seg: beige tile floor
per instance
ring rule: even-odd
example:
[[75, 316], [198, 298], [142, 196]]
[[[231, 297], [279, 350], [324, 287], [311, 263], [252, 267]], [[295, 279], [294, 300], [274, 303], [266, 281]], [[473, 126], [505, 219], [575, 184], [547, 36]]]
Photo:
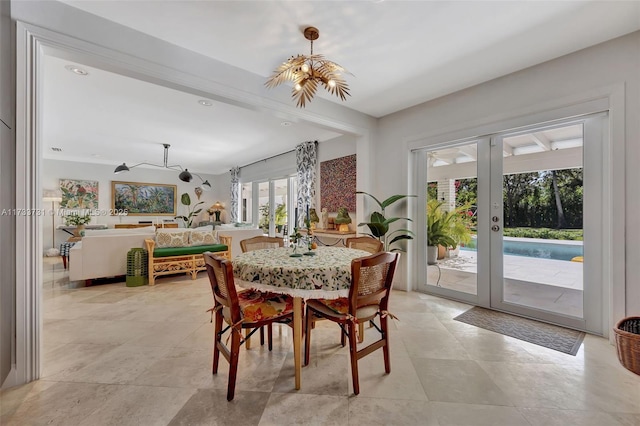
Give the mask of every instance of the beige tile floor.
[[361, 394], [353, 396], [347, 350], [339, 345], [338, 330], [328, 322], [320, 322], [313, 334], [311, 364], [302, 370], [302, 389], [294, 391], [291, 332], [285, 327], [275, 333], [273, 353], [256, 344], [249, 350], [242, 349], [235, 401], [226, 402], [227, 366], [223, 361], [219, 375], [211, 375], [212, 324], [206, 310], [211, 304], [210, 288], [204, 273], [194, 282], [186, 277], [162, 278], [155, 287], [128, 288], [120, 282], [86, 288], [70, 286], [60, 265], [48, 264], [44, 287], [43, 371], [41, 380], [0, 393], [0, 424], [5, 425], [393, 425], [640, 425], [640, 378], [619, 366], [614, 347], [601, 337], [587, 336], [576, 357], [567, 355], [452, 320], [456, 315], [468, 309], [468, 305], [417, 293], [393, 292], [391, 311], [401, 319], [393, 323], [391, 334], [392, 373], [385, 376], [381, 351], [360, 360]]

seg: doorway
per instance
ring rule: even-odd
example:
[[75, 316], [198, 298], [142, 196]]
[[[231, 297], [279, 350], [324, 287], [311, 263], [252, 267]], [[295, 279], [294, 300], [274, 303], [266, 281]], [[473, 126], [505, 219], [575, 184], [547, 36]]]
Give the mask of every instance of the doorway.
[[606, 113], [544, 124], [441, 144], [416, 153], [426, 173], [421, 173], [427, 229], [424, 243], [428, 257], [418, 287], [420, 291], [595, 333], [602, 334], [601, 274], [602, 262], [602, 150], [607, 120]]

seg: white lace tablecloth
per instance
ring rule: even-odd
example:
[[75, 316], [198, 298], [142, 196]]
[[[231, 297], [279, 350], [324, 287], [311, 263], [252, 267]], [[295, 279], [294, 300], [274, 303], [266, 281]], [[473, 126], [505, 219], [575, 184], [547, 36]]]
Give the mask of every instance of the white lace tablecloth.
[[236, 284], [243, 288], [250, 288], [265, 291], [271, 291], [303, 298], [323, 298], [332, 299], [348, 296], [351, 279], [351, 261], [356, 258], [370, 256], [368, 252], [360, 250], [335, 247], [317, 247], [315, 256], [290, 257], [294, 249], [289, 248], [281, 248], [258, 250], [240, 254], [233, 261], [233, 273]]

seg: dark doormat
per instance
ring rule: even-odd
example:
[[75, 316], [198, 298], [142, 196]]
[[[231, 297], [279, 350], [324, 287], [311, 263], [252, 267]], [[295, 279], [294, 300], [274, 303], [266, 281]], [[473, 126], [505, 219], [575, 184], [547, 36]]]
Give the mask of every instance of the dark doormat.
[[479, 307], [474, 307], [454, 318], [455, 320], [519, 339], [525, 341], [575, 356], [584, 338], [585, 333], [578, 331], [529, 319], [487, 309]]

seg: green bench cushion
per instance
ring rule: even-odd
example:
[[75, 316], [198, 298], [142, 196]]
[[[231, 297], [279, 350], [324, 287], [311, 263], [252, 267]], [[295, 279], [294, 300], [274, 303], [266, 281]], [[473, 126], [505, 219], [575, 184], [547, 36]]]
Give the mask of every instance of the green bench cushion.
[[200, 254], [206, 252], [206, 251], [215, 252], [227, 251], [228, 249], [227, 245], [221, 244], [216, 244], [214, 245], [193, 246], [189, 247], [172, 247], [160, 248], [154, 249], [153, 254], [154, 257], [161, 257], [174, 256], [187, 255]]

